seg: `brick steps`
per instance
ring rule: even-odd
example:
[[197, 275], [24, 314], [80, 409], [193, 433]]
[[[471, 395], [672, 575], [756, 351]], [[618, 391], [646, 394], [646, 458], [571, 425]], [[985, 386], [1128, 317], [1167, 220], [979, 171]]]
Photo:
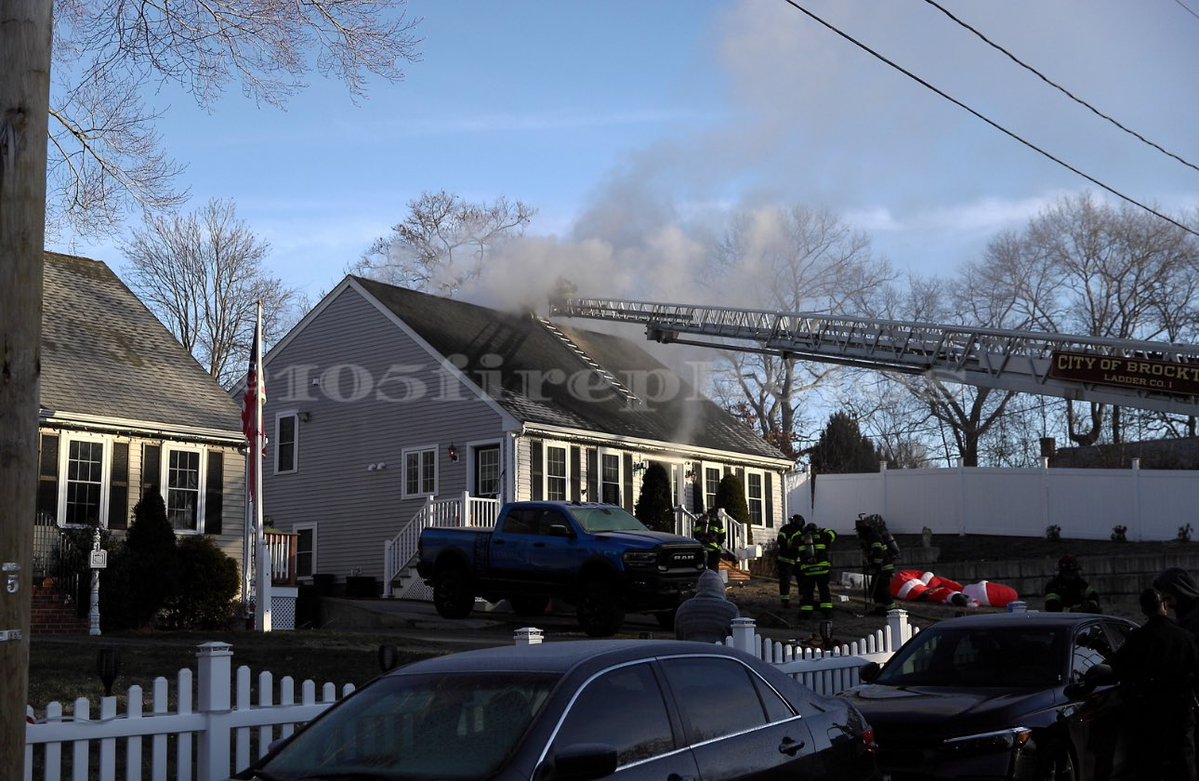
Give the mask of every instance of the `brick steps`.
[[89, 628], [87, 619], [77, 617], [75, 603], [67, 601], [66, 596], [58, 592], [53, 582], [49, 580], [40, 585], [33, 587], [30, 631], [32, 635], [48, 635], [87, 634]]

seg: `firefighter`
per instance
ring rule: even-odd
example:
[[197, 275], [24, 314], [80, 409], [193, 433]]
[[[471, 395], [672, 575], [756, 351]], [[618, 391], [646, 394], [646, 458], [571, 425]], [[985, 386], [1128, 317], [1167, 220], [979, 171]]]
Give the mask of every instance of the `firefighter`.
[[881, 516], [875, 514], [868, 516], [860, 515], [855, 524], [855, 530], [863, 556], [864, 572], [871, 580], [870, 599], [876, 606], [876, 612], [884, 613], [895, 605], [890, 589], [890, 583], [895, 571], [895, 563], [899, 556], [899, 548]]
[[[790, 590], [792, 577], [801, 578], [798, 567], [801, 539], [804, 533], [805, 519], [801, 514], [793, 514], [787, 522], [779, 529], [777, 540], [776, 568], [778, 579], [778, 586], [781, 606], [785, 611], [790, 605]], [[803, 591], [801, 587], [800, 592], [802, 598]]]
[[1047, 581], [1044, 600], [1046, 612], [1077, 612], [1098, 613], [1102, 612], [1097, 591], [1085, 580], [1081, 577], [1079, 563], [1073, 555], [1063, 555], [1058, 562], [1058, 573]]
[[1194, 706], [1194, 672], [1199, 662], [1199, 653], [1194, 636], [1167, 616], [1168, 607], [1160, 592], [1151, 588], [1141, 592], [1140, 606], [1147, 619], [1142, 626], [1132, 631], [1113, 657], [1112, 666], [1124, 691], [1125, 715], [1136, 778], [1146, 781], [1174, 780], [1195, 781]]
[[718, 508], [713, 508], [698, 518], [695, 524], [694, 537], [705, 546], [707, 568], [711, 570], [719, 570], [719, 563], [724, 553], [724, 545], [726, 538], [726, 530]]
[[807, 618], [813, 616], [815, 609], [815, 593], [819, 593], [819, 607], [825, 619], [832, 619], [833, 609], [829, 585], [831, 570], [829, 547], [836, 539], [836, 531], [821, 528], [814, 523], [808, 523], [804, 529], [800, 550], [800, 618]]

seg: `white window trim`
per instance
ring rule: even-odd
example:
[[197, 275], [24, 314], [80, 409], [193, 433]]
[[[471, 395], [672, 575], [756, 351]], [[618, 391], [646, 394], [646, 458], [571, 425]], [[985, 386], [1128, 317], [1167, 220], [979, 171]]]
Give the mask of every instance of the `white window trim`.
[[756, 525], [760, 528], [769, 528], [767, 513], [767, 503], [766, 499], [767, 483], [765, 479], [765, 470], [750, 468], [744, 468], [743, 486], [747, 504], [747, 508], [752, 502], [749, 489], [749, 479], [751, 474], [758, 476], [762, 494], [758, 499], [760, 512], [759, 515], [762, 523]]
[[703, 495], [704, 505], [705, 510], [710, 510], [714, 505], [716, 489], [710, 497], [707, 492], [707, 472], [710, 468], [718, 471], [717, 486], [718, 491], [719, 482], [723, 479], [725, 472], [725, 464], [718, 462], [706, 462], [701, 463], [700, 482]]
[[542, 441], [542, 495], [548, 502], [549, 492], [548, 488], [550, 476], [548, 469], [548, 449], [553, 448], [559, 448], [565, 450], [564, 464], [565, 468], [565, 499], [569, 501], [571, 480], [571, 461], [570, 454], [571, 446], [568, 442], [556, 441]]
[[170, 486], [168, 485], [170, 460], [169, 455], [173, 451], [199, 453], [198, 466], [198, 486], [196, 527], [192, 529], [174, 529], [176, 535], [195, 535], [204, 533], [206, 504], [207, 482], [207, 447], [203, 446], [183, 445], [177, 443], [163, 442], [160, 457], [160, 490], [162, 498], [168, 509], [168, 521], [169, 519], [169, 496]]
[[[300, 424], [300, 415], [299, 410], [288, 410], [279, 412], [275, 415], [274, 438], [272, 442], [276, 444], [273, 449], [274, 453], [272, 460], [273, 474], [291, 474], [299, 471]], [[294, 419], [293, 468], [282, 470], [279, 467], [279, 450], [278, 445], [282, 440], [280, 434], [281, 419], [290, 417]]]
[[99, 516], [99, 526], [108, 529], [109, 506], [113, 442], [113, 438], [92, 434], [63, 431], [60, 435], [59, 444], [57, 525], [64, 528], [85, 528], [83, 524], [66, 524], [69, 452], [71, 441], [100, 442], [103, 446]]
[[597, 494], [594, 501], [604, 502], [603, 488], [604, 484], [603, 475], [603, 457], [607, 455], [617, 457], [617, 490], [623, 502], [624, 480], [624, 473], [625, 451], [609, 448], [599, 448], [597, 458], [597, 471], [596, 480]]
[[291, 528], [292, 533], [298, 533], [303, 530], [312, 530], [312, 549], [311, 553], [312, 571], [311, 575], [302, 576], [302, 579], [306, 581], [311, 579], [313, 574], [319, 571], [317, 567], [319, 539], [318, 534], [318, 522], [292, 524]]
[[[401, 451], [401, 486], [403, 499], [424, 498], [437, 495], [439, 491], [439, 446], [435, 444], [406, 448]], [[433, 480], [433, 488], [432, 492], [419, 491], [419, 487], [421, 480], [419, 473], [417, 479], [418, 491], [414, 493], [408, 493], [408, 456], [415, 453], [419, 453], [432, 452], [434, 473]]]

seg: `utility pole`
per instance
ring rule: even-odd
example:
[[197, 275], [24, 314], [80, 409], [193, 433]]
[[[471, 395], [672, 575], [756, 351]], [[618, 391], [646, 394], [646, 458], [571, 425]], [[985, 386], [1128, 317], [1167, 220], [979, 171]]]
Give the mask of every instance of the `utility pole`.
[[0, 765], [16, 779], [23, 776], [28, 679], [32, 529], [35, 510], [43, 272], [52, 0], [4, 0], [0, 5]]

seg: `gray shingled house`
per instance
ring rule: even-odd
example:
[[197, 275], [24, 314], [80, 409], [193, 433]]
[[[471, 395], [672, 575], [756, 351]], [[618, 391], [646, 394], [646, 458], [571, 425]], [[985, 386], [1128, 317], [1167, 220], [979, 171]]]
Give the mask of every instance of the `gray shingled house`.
[[39, 425], [40, 435], [34, 577], [46, 576], [61, 553], [59, 528], [96, 525], [116, 531], [127, 529], [134, 505], [145, 491], [161, 491], [177, 535], [206, 534], [242, 566], [245, 519], [245, 460], [238, 405], [103, 262], [53, 253], [45, 253]]
[[[513, 314], [348, 275], [265, 358], [268, 393], [263, 416], [272, 441], [264, 471], [265, 511], [276, 529], [300, 533], [298, 573], [347, 584], [355, 594], [390, 594], [414, 554], [418, 530], [429, 523], [489, 525], [502, 501], [536, 499], [603, 501], [633, 509], [645, 469], [653, 461], [665, 466], [674, 488], [680, 531], [689, 531], [690, 510], [711, 505], [720, 479], [728, 472], [743, 480], [756, 541], [772, 540], [784, 512], [782, 475], [791, 465], [788, 459], [634, 343], [615, 336], [571, 328], [528, 314]], [[735, 529], [731, 542], [744, 543], [747, 529]]]

